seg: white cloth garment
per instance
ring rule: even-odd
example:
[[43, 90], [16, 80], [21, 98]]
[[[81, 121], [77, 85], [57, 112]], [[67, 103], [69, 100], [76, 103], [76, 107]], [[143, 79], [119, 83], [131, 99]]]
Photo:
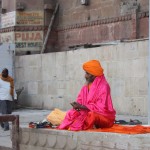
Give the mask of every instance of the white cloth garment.
[[[13, 99], [11, 94], [10, 93], [10, 82], [4, 81], [1, 79], [0, 80], [0, 100], [7, 100], [12, 101]], [[14, 89], [14, 99], [17, 99], [17, 95], [15, 91], [15, 87]]]

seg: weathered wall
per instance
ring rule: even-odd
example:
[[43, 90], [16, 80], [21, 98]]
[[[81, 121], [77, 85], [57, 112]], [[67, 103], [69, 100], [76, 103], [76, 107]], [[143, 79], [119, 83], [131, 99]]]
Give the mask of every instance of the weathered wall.
[[76, 0], [72, 1], [68, 0], [59, 0], [60, 5], [59, 14], [59, 26], [63, 26], [70, 25], [78, 23], [83, 23], [88, 21], [92, 21], [101, 19], [117, 17], [123, 15], [127, 14], [131, 14], [133, 11], [134, 10], [139, 7], [139, 12], [148, 11], [148, 0], [107, 0], [89, 0], [89, 5], [85, 6], [86, 5], [81, 5], [81, 0]]
[[[16, 47], [16, 54], [21, 55], [26, 54], [27, 51], [31, 51], [31, 53], [39, 53], [46, 35], [48, 26], [49, 24], [57, 1], [59, 2], [59, 11], [57, 12], [55, 21], [52, 28], [52, 31], [49, 37], [45, 53], [70, 50], [70, 46], [98, 43], [111, 41], [118, 40], [131, 39], [148, 38], [148, 26], [149, 10], [148, 8], [149, 4], [149, 0], [104, 0], [89, 0], [89, 6], [81, 5], [81, 0], [44, 0], [2, 0], [2, 8], [6, 8], [6, 14], [12, 11], [15, 11], [24, 13], [33, 11], [37, 11], [44, 14], [40, 18], [44, 22], [39, 24], [33, 23], [18, 24], [18, 17], [16, 23], [16, 24], [5, 27], [2, 29], [0, 29], [0, 33], [7, 37], [7, 40], [11, 36], [11, 32], [22, 32], [22, 33], [39, 31], [43, 33], [42, 42], [41, 40], [39, 44], [35, 39], [36, 46], [32, 40], [33, 48], [24, 45], [24, 41], [21, 41]], [[22, 3], [25, 7], [24, 11], [17, 9], [19, 3]], [[31, 15], [32, 19], [37, 21], [37, 17]], [[24, 21], [26, 19], [20, 15], [21, 19]], [[12, 20], [11, 15], [8, 20]], [[10, 41], [14, 43], [16, 42]]]
[[[48, 26], [51, 19], [52, 14], [56, 1], [50, 0], [21, 0], [2, 0], [2, 10], [6, 9], [5, 10], [5, 13], [3, 10], [1, 16], [0, 41], [2, 43], [14, 43], [16, 46], [16, 55], [23, 55], [28, 53], [26, 52], [30, 52], [31, 54], [40, 53], [47, 30], [47, 26]], [[54, 45], [52, 43], [52, 41], [50, 45]]]
[[6, 9], [7, 12], [15, 11], [16, 7], [16, 0], [1, 0], [2, 2], [2, 8]]
[[147, 116], [147, 109], [148, 81], [147, 76], [148, 72], [147, 68], [148, 68], [147, 60], [148, 54], [148, 40], [144, 40], [142, 41], [128, 42], [120, 43], [112, 45], [108, 45], [95, 48], [81, 49], [69, 51], [54, 53], [45, 54], [39, 55], [21, 56], [17, 56], [15, 64], [16, 84], [16, 89], [20, 88], [23, 86], [25, 89], [21, 95], [20, 99], [20, 103], [25, 106], [29, 106], [48, 109], [52, 109], [56, 107], [60, 108], [65, 110], [71, 108], [70, 102], [74, 101], [81, 87], [85, 81], [84, 76], [84, 72], [82, 69], [82, 64], [86, 61], [92, 59], [96, 59], [100, 60], [104, 69], [105, 76], [110, 84], [111, 88], [113, 102], [118, 114], [125, 114]]
[[57, 17], [58, 26], [54, 29], [58, 32], [58, 44], [52, 42], [53, 36], [50, 36], [47, 48], [47, 52], [52, 52], [58, 50], [60, 51], [69, 50], [69, 46], [72, 46], [89, 43], [90, 44], [96, 43], [100, 43], [104, 41], [110, 41], [128, 39], [136, 39], [148, 37], [148, 17], [149, 15], [148, 10], [149, 0], [107, 0], [108, 1], [103, 0], [99, 1], [100, 0], [89, 1], [89, 5], [86, 6], [81, 4], [80, 0], [76, 0], [72, 1], [68, 0], [59, 0], [60, 5], [59, 10]]

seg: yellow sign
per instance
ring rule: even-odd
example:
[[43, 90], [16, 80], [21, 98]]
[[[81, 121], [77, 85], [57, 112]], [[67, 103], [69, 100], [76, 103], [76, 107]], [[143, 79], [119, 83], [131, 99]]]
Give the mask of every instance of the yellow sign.
[[16, 15], [16, 24], [19, 25], [34, 25], [32, 26], [43, 25], [44, 23], [44, 12], [42, 11], [26, 11], [20, 12], [18, 11]]

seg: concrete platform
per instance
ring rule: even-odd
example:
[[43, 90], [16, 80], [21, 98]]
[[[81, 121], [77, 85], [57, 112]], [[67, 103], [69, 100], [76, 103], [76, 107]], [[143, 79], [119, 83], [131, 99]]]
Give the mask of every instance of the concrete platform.
[[[41, 150], [50, 150], [54, 149], [61, 150], [69, 150], [73, 149], [80, 150], [102, 150], [100, 149], [107, 150], [123, 150], [121, 149], [130, 150], [149, 150], [150, 148], [150, 143], [149, 145], [150, 138], [150, 134], [130, 135], [126, 135], [114, 133], [110, 133], [84, 132], [85, 131], [78, 132], [66, 131], [62, 131], [47, 129], [32, 129], [28, 128], [28, 123], [32, 121], [38, 122], [39, 121], [43, 120], [50, 112], [50, 110], [46, 110], [24, 109], [18, 109], [13, 112], [13, 114], [21, 116], [20, 117], [20, 128], [21, 126], [20, 135], [20, 142], [21, 150], [32, 150], [36, 149]], [[12, 147], [11, 146], [11, 135], [10, 131], [4, 131], [0, 128], [0, 146]], [[143, 124], [147, 124], [147, 117], [133, 116], [117, 115], [117, 120], [120, 120], [119, 119], [128, 121], [131, 119], [136, 119], [141, 120]]]
[[20, 146], [21, 150], [50, 150], [150, 150], [150, 134], [140, 134], [132, 135], [124, 134], [97, 132], [84, 132], [86, 131], [75, 132], [63, 130], [45, 129], [36, 129], [22, 128], [20, 133], [21, 137]]

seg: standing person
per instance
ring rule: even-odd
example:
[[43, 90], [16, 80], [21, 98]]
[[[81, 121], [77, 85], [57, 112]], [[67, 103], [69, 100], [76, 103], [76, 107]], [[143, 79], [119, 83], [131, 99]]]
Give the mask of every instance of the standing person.
[[[9, 72], [7, 68], [4, 68], [1, 74], [0, 75], [0, 112], [3, 114], [10, 114], [12, 113], [13, 99], [17, 99], [17, 95], [14, 88], [14, 82], [13, 78], [9, 76]], [[1, 127], [4, 128], [4, 132], [5, 131], [9, 130], [9, 123], [7, 122], [1, 122]]]
[[100, 62], [97, 60], [91, 60], [83, 64], [83, 68], [85, 72], [85, 75], [86, 83], [81, 89], [77, 98], [75, 102], [74, 102], [70, 104], [74, 107], [73, 108], [67, 112], [65, 117], [61, 124], [58, 127], [58, 129], [64, 129], [76, 131], [81, 130], [85, 130], [93, 128], [105, 128], [112, 127], [114, 123], [115, 119], [116, 112], [113, 107], [111, 96], [110, 86], [109, 85], [105, 78]]

